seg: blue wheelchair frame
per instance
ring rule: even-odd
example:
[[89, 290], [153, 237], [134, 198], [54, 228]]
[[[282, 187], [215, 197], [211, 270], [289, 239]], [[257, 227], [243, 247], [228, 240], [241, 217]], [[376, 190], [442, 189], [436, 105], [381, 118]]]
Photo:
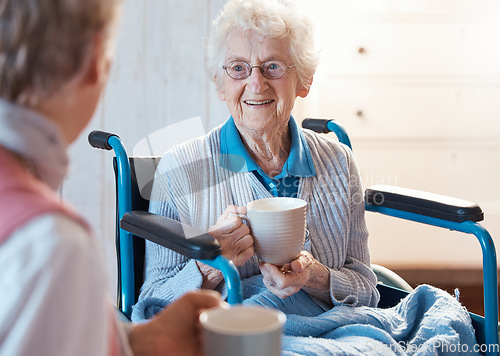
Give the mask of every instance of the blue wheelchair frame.
[[[94, 131], [89, 134], [89, 142], [93, 147], [108, 150], [114, 150], [116, 159], [117, 179], [117, 194], [120, 198], [117, 206], [120, 228], [119, 254], [122, 262], [120, 266], [120, 281], [121, 287], [119, 299], [121, 300], [120, 311], [129, 319], [135, 302], [134, 254], [133, 237], [138, 236], [145, 238], [177, 251], [179, 246], [187, 257], [196, 258], [195, 254], [203, 249], [206, 244], [197, 245], [197, 239], [187, 239], [177, 231], [173, 231], [168, 225], [172, 223], [175, 228], [179, 223], [164, 217], [160, 217], [146, 212], [132, 212], [131, 181], [130, 161], [125, 147], [119, 136], [101, 131]], [[221, 271], [226, 282], [228, 294], [227, 300], [229, 304], [237, 304], [242, 302], [241, 278], [238, 271], [233, 262], [221, 255], [220, 247], [212, 237], [206, 234], [204, 238], [219, 247], [213, 258], [197, 260]], [[138, 226], [143, 222], [150, 226], [154, 221], [144, 220], [149, 218], [161, 219], [160, 224], [164, 224], [164, 230], [150, 232], [148, 226]], [[163, 238], [164, 233], [170, 240]]]
[[[110, 147], [114, 150], [117, 161], [118, 177], [118, 195], [121, 197], [118, 208], [119, 219], [121, 222], [125, 214], [131, 211], [131, 206], [130, 165], [129, 158], [124, 145], [118, 136], [114, 135], [109, 137], [107, 141]], [[227, 284], [228, 294], [228, 303], [233, 304], [242, 303], [242, 298], [241, 285], [239, 273], [232, 262], [221, 255], [220, 255], [211, 260], [204, 259], [199, 261], [208, 265], [221, 271]], [[135, 292], [134, 267], [131, 263], [122, 265], [121, 277], [122, 279], [122, 291], [123, 313], [130, 318], [132, 304], [135, 304]], [[133, 260], [133, 251], [132, 238], [134, 234], [120, 227], [120, 234], [121, 238], [120, 245], [120, 254], [125, 261], [129, 261]]]
[[[120, 233], [119, 232], [120, 276], [121, 282], [120, 310], [126, 317], [130, 318], [132, 306], [135, 302], [134, 256], [133, 235], [138, 236], [161, 244], [190, 258], [194, 258], [221, 271], [227, 284], [228, 302], [232, 304], [242, 303], [241, 281], [238, 271], [232, 262], [221, 255], [220, 245], [207, 233], [200, 244], [179, 234], [175, 227], [180, 224], [165, 217], [156, 216], [147, 212], [131, 212], [132, 204], [131, 200], [130, 163], [125, 147], [117, 135], [99, 131], [95, 131], [89, 134], [89, 142], [93, 147], [109, 150], [114, 150], [116, 157], [118, 204], [117, 209]], [[481, 245], [483, 257], [484, 302], [485, 318], [471, 313], [478, 343], [497, 346], [499, 341], [498, 328], [497, 264], [494, 243], [488, 232], [475, 221], [455, 222], [405, 210], [397, 205], [392, 207], [377, 203], [376, 199], [365, 199], [365, 209], [369, 211], [434, 226], [476, 235]], [[305, 119], [302, 126], [318, 132], [334, 132], [340, 141], [352, 149], [349, 138], [345, 130], [337, 121], [330, 120]], [[383, 307], [392, 306], [409, 293], [389, 286], [378, 285], [382, 297], [388, 299], [380, 302]], [[385, 194], [388, 187], [381, 187], [371, 191], [372, 195]], [[395, 193], [399, 197], [406, 197], [407, 189]], [[486, 355], [498, 355], [489, 346]], [[208, 245], [213, 253], [202, 254]], [[152, 233], [150, 229], [151, 225], [157, 225]]]
[[[409, 211], [402, 210], [401, 207], [395, 208], [380, 205], [376, 203], [376, 199], [365, 199], [365, 210], [420, 223], [448, 229], [454, 231], [475, 235], [481, 246], [483, 259], [482, 263], [483, 271], [484, 318], [470, 312], [477, 338], [482, 341], [487, 345], [499, 345], [498, 302], [497, 275], [497, 263], [496, 252], [493, 240], [488, 231], [475, 221], [467, 220], [458, 222], [434, 217]], [[341, 124], [335, 120], [317, 119], [305, 119], [303, 122], [303, 127], [308, 128], [316, 132], [323, 133], [333, 132], [337, 137], [340, 142], [346, 145], [352, 150], [352, 146], [346, 131]], [[497, 355], [497, 352], [487, 352], [486, 355]], [[377, 194], [376, 190], [373, 195]]]

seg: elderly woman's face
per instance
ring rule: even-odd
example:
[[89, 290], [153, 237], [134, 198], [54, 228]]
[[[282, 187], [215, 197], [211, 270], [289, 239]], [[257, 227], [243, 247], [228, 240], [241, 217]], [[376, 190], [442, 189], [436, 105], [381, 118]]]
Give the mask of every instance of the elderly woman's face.
[[[238, 128], [256, 131], [267, 131], [282, 128], [287, 123], [297, 96], [305, 97], [309, 91], [300, 85], [295, 67], [290, 67], [284, 76], [278, 79], [269, 79], [262, 75], [258, 67], [253, 67], [250, 76], [245, 79], [233, 79], [223, 71], [222, 86], [218, 89], [219, 97], [226, 102]], [[247, 61], [251, 66], [259, 66], [263, 63], [271, 60], [281, 62], [286, 66], [294, 64], [289, 54], [288, 41], [279, 39], [274, 39], [257, 36], [252, 32], [234, 31], [228, 37], [225, 58], [225, 65], [235, 60]]]

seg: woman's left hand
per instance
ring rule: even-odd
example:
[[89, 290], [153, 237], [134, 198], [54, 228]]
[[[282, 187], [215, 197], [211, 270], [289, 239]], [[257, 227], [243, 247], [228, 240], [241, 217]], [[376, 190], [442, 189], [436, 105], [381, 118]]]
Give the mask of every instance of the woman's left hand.
[[322, 296], [326, 295], [329, 296], [329, 270], [319, 262], [307, 251], [301, 251], [298, 257], [290, 263], [281, 267], [267, 263], [260, 263], [260, 268], [265, 286], [275, 295], [283, 299], [294, 294], [306, 286], [308, 292], [312, 290], [314, 295], [319, 294]]

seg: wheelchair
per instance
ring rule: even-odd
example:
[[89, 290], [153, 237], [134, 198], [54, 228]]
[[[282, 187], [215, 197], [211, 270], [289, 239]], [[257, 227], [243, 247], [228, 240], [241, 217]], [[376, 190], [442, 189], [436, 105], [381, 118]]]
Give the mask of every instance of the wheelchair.
[[[227, 300], [229, 304], [237, 304], [242, 302], [241, 284], [238, 271], [232, 262], [221, 255], [221, 248], [217, 241], [208, 234], [201, 234], [193, 238], [185, 239], [184, 228], [180, 222], [147, 212], [155, 169], [161, 157], [154, 156], [128, 157], [124, 144], [117, 135], [101, 131], [94, 131], [89, 134], [88, 140], [92, 147], [108, 150], [114, 150], [115, 156], [113, 160], [116, 182], [116, 234], [115, 239], [117, 255], [117, 307], [126, 321], [130, 318], [132, 307], [137, 300], [143, 280], [143, 272], [145, 239], [155, 242], [172, 250], [221, 270], [227, 286], [228, 294]], [[499, 345], [497, 273], [497, 264], [494, 243], [489, 233], [478, 223], [484, 219], [482, 210], [477, 204], [445, 196], [393, 186], [378, 185], [365, 189], [365, 210], [389, 216], [461, 232], [475, 235], [481, 246], [483, 257], [484, 317], [470, 313], [478, 344], [483, 345]], [[381, 266], [371, 265], [378, 279], [377, 288], [380, 293], [379, 308], [387, 308], [395, 306], [413, 290], [406, 281], [393, 272]], [[338, 140], [351, 148], [350, 139], [342, 125], [335, 120], [317, 119], [304, 119], [302, 126], [320, 133], [334, 132]], [[486, 355], [497, 355], [497, 352], [490, 352], [489, 346]]]

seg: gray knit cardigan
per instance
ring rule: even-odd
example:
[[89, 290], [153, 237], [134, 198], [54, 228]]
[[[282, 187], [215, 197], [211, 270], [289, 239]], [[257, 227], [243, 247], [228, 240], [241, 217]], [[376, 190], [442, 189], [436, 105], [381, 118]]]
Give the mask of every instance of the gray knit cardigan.
[[[356, 306], [361, 305], [374, 306], [378, 303], [379, 295], [376, 289], [376, 277], [370, 267], [370, 256], [367, 242], [368, 234], [365, 222], [363, 194], [359, 172], [349, 148], [327, 137], [308, 130], [303, 131], [310, 149], [316, 171], [316, 177], [299, 178], [298, 197], [307, 201], [307, 222], [310, 238], [305, 249], [330, 270], [330, 294], [333, 305], [346, 304]], [[172, 148], [162, 158], [156, 171], [150, 205], [151, 212], [178, 220], [196, 229], [206, 232], [229, 205], [243, 206], [253, 200], [272, 196], [252, 172], [232, 172], [220, 167], [220, 126], [205, 135]], [[145, 265], [145, 279], [139, 299], [154, 297], [173, 301], [189, 290], [200, 289], [202, 282], [202, 276], [194, 261], [161, 246], [148, 242], [146, 246]], [[245, 265], [238, 268], [243, 282], [248, 278], [260, 273], [258, 258], [254, 255]], [[224, 293], [224, 285], [219, 290]]]

